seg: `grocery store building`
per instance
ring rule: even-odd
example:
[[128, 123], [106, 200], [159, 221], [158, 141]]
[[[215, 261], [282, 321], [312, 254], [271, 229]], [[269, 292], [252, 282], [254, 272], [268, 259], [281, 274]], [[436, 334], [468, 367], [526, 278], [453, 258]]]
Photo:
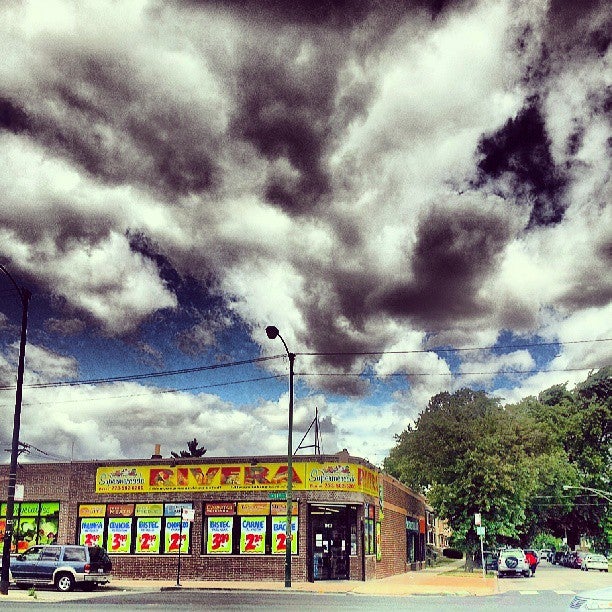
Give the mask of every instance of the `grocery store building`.
[[[119, 578], [170, 579], [176, 576], [180, 548], [182, 579], [239, 580], [284, 580], [287, 467], [286, 456], [257, 457], [153, 459], [130, 461], [78, 461], [66, 463], [20, 464], [16, 483], [23, 486], [23, 499], [15, 504], [14, 550], [22, 550], [35, 543], [59, 542], [103, 545], [111, 555], [114, 575]], [[296, 455], [293, 460], [292, 578], [297, 581], [338, 580], [367, 580], [420, 569], [425, 565], [426, 523], [426, 500], [364, 460], [343, 451], [334, 455]], [[0, 505], [0, 548], [6, 520], [6, 503]], [[0, 487], [8, 481], [8, 466], [0, 466]]]

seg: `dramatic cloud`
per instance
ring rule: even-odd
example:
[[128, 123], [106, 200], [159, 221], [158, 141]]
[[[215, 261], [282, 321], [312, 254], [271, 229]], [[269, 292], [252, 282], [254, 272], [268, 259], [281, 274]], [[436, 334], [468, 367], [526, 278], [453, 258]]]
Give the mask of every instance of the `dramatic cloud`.
[[[612, 242], [610, 192], [609, 8], [603, 1], [442, 0], [309, 2], [24, 0], [0, 6], [0, 262], [33, 291], [27, 371], [31, 380], [93, 379], [284, 354], [282, 342], [265, 338], [264, 327], [274, 323], [297, 358], [296, 424], [307, 429], [317, 405], [331, 444], [380, 462], [397, 434], [436, 392], [471, 384], [513, 399], [551, 383], [584, 379], [588, 368], [609, 365]], [[224, 378], [167, 381], [168, 395], [128, 382], [28, 392], [49, 418], [44, 432], [25, 414], [29, 441], [42, 448], [50, 444], [65, 456], [149, 456], [155, 442], [175, 451], [195, 435], [213, 454], [285, 452], [287, 359], [276, 359]], [[11, 384], [19, 320], [10, 285], [0, 285], [0, 373]], [[541, 357], [512, 343], [560, 342], [557, 353]], [[509, 344], [504, 351], [451, 352], [451, 349]], [[558, 369], [513, 376], [504, 371]], [[597, 338], [600, 344], [569, 344]]]

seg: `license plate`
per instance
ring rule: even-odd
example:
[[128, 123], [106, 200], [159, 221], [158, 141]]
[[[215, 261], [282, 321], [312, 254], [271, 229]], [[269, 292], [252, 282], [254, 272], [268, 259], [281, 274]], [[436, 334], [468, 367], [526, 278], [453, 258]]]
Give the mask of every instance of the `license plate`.
[[101, 573], [99, 574], [103, 573], [103, 569], [98, 569], [98, 573]]

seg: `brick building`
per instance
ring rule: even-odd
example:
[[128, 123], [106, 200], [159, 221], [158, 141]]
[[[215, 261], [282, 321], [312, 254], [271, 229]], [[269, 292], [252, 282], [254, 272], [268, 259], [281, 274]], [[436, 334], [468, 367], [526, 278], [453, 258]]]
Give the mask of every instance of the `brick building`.
[[[98, 461], [20, 465], [17, 480], [24, 488], [24, 500], [16, 503], [13, 549], [23, 550], [32, 544], [50, 542], [100, 544], [110, 552], [116, 577], [167, 579], [176, 576], [179, 547], [181, 558], [181, 577], [188, 579], [283, 580], [287, 522], [285, 496], [287, 477], [287, 461], [278, 456], [252, 457], [173, 459], [156, 458], [132, 461]], [[340, 579], [369, 580], [424, 567], [426, 528], [425, 499], [365, 461], [344, 451], [335, 455], [295, 456], [293, 463], [292, 577], [295, 581]], [[4, 533], [6, 504], [0, 505], [0, 532]], [[7, 483], [8, 467], [0, 465], [0, 483]], [[191, 510], [181, 519], [183, 509]]]

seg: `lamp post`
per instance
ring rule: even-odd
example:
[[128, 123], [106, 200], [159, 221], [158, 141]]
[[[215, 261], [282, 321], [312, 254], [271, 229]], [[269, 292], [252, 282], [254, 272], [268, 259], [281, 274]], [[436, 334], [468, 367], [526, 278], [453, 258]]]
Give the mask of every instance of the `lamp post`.
[[0, 269], [10, 280], [19, 295], [22, 305], [21, 331], [16, 392], [16, 397], [9, 474], [5, 530], [3, 542], [2, 565], [0, 572], [0, 594], [8, 595], [9, 579], [10, 552], [14, 523], [14, 512], [15, 490], [17, 471], [17, 461], [19, 453], [19, 440], [22, 396], [27, 328], [28, 304], [32, 294], [25, 287], [19, 287], [11, 275], [4, 266], [0, 265]]
[[291, 565], [292, 543], [292, 482], [293, 476], [292, 455], [293, 405], [293, 382], [295, 353], [290, 352], [278, 329], [274, 326], [267, 326], [266, 333], [269, 339], [280, 338], [283, 344], [289, 359], [289, 401], [288, 434], [287, 469], [287, 480], [286, 503], [287, 514], [286, 517], [286, 540], [285, 563], [285, 588], [291, 588]]
[[576, 489], [583, 489], [594, 493], [599, 496], [604, 498], [610, 502], [612, 502], [612, 493], [605, 491], [589, 487], [579, 485], [575, 486], [569, 485], [563, 485], [563, 490]]

